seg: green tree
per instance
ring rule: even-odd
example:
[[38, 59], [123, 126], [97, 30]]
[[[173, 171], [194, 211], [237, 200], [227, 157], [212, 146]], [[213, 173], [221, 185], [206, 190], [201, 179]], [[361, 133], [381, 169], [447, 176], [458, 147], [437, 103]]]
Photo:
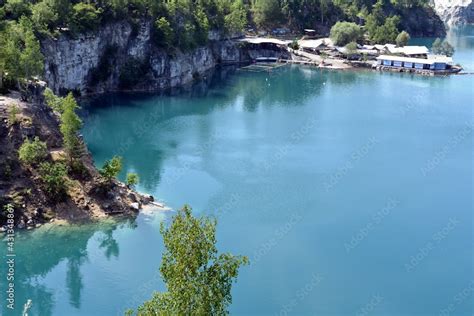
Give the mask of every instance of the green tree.
[[342, 46], [346, 45], [351, 42], [356, 42], [360, 41], [363, 37], [363, 32], [362, 28], [358, 25], [354, 23], [350, 22], [337, 22], [331, 29], [330, 36], [333, 41], [335, 45]]
[[408, 32], [404, 31], [403, 31], [399, 33], [396, 39], [396, 43], [398, 47], [406, 46], [408, 43], [410, 39], [410, 36]]
[[67, 174], [67, 170], [66, 166], [62, 163], [58, 163], [42, 162], [39, 167], [39, 172], [41, 180], [43, 184], [43, 188], [51, 199], [55, 201], [60, 201], [64, 199], [68, 187]]
[[370, 38], [372, 42], [379, 44], [394, 43], [398, 35], [398, 25], [400, 21], [400, 16], [391, 16], [385, 20], [385, 22], [383, 25], [376, 27], [375, 31], [371, 35], [370, 33]]
[[247, 9], [245, 5], [242, 0], [237, 0], [232, 3], [230, 10], [230, 13], [225, 16], [224, 20], [225, 30], [230, 34], [243, 32], [247, 23]]
[[455, 50], [453, 46], [446, 40], [442, 43], [442, 54], [443, 54], [450, 57], [454, 55]]
[[62, 104], [63, 102], [63, 98], [56, 96], [50, 88], [46, 88], [43, 94], [47, 105], [50, 107], [55, 111], [59, 113], [63, 112]]
[[56, 16], [57, 14], [57, 19], [56, 24], [60, 26], [65, 26], [71, 20], [72, 6], [72, 1], [68, 0], [42, 0], [47, 3], [49, 7], [51, 7], [52, 11]]
[[208, 41], [209, 23], [207, 16], [204, 10], [201, 6], [198, 6], [195, 11], [194, 15], [195, 23], [195, 27], [194, 31], [195, 41], [199, 46], [205, 45]]
[[40, 141], [38, 137], [35, 137], [33, 141], [26, 139], [19, 149], [19, 158], [21, 162], [27, 165], [31, 165], [39, 163], [47, 157], [48, 153], [47, 146], [45, 142]]
[[7, 0], [5, 4], [5, 11], [14, 19], [18, 19], [22, 16], [28, 16], [30, 13], [29, 1], [25, 0]]
[[161, 274], [168, 290], [167, 292], [155, 293], [152, 299], [138, 308], [138, 315], [224, 315], [228, 313], [227, 308], [232, 301], [231, 288], [238, 275], [240, 266], [248, 263], [248, 258], [240, 256], [234, 256], [228, 253], [218, 255], [218, 251], [216, 247], [216, 220], [204, 217], [199, 218], [193, 217], [190, 206], [184, 206], [174, 217], [171, 224], [168, 228], [162, 222], [160, 230], [164, 240], [165, 248], [160, 269]]
[[449, 57], [453, 55], [455, 51], [453, 46], [446, 40], [442, 41], [439, 37], [433, 42], [431, 50], [433, 54], [445, 55]]
[[161, 17], [157, 19], [156, 20], [154, 24], [154, 35], [155, 41], [157, 44], [159, 46], [167, 48], [172, 46], [174, 39], [173, 29], [172, 29], [171, 25], [165, 17]]
[[256, 24], [261, 27], [268, 26], [266, 27], [276, 25], [280, 23], [282, 19], [282, 11], [278, 0], [254, 0], [252, 7], [253, 17]]
[[110, 181], [118, 176], [122, 169], [122, 157], [116, 156], [114, 156], [111, 160], [107, 160], [99, 171], [100, 174], [108, 181]]
[[346, 54], [349, 57], [354, 55], [357, 54], [357, 43], [355, 42], [351, 42], [346, 45], [345, 44]]
[[139, 180], [139, 178], [137, 174], [135, 173], [128, 173], [126, 179], [126, 183], [129, 188], [133, 188], [134, 187], [138, 184]]
[[442, 44], [442, 40], [440, 38], [436, 38], [432, 45], [432, 47], [431, 49], [433, 54], [439, 54], [441, 49]]
[[60, 130], [63, 136], [63, 143], [65, 151], [69, 158], [71, 164], [73, 159], [79, 157], [81, 153], [82, 146], [77, 134], [80, 129], [82, 125], [82, 122], [78, 115], [75, 112], [78, 107], [76, 101], [70, 92], [62, 101], [61, 107], [62, 111], [60, 119]]
[[73, 32], [78, 33], [83, 33], [89, 31], [95, 31], [100, 24], [100, 15], [102, 11], [101, 9], [97, 9], [93, 3], [89, 3], [79, 2], [72, 7], [72, 11], [71, 28]]
[[42, 1], [38, 2], [32, 6], [32, 14], [31, 19], [36, 29], [44, 33], [49, 34], [49, 30], [55, 26], [58, 21], [58, 15], [53, 8], [49, 5], [48, 1]]
[[22, 73], [25, 78], [28, 79], [32, 78], [34, 76], [40, 76], [43, 71], [44, 63], [43, 56], [40, 49], [40, 45], [33, 32], [31, 29], [28, 29], [25, 34], [24, 46], [25, 46], [20, 56], [20, 62], [22, 69]]

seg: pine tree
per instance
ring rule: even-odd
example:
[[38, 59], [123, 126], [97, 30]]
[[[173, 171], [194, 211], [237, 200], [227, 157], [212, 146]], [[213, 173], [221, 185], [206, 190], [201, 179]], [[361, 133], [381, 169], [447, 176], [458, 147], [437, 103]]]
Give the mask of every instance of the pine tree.
[[71, 92], [63, 99], [62, 106], [63, 113], [62, 111], [61, 117], [60, 130], [63, 136], [63, 140], [64, 148], [68, 156], [71, 164], [74, 158], [78, 158], [82, 152], [82, 145], [77, 135], [82, 125], [82, 121], [76, 113], [75, 111], [78, 107], [78, 106]]

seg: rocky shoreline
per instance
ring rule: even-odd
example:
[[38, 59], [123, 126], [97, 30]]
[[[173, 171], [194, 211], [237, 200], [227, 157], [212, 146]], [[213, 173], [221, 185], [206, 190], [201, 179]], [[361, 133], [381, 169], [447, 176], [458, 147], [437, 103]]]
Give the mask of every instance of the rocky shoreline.
[[[14, 210], [15, 227], [21, 229], [30, 229], [55, 220], [64, 220], [70, 222], [79, 222], [118, 214], [135, 215], [146, 205], [151, 205], [155, 204], [153, 196], [140, 194], [114, 178], [107, 185], [107, 189], [103, 190], [103, 180], [95, 166], [91, 155], [85, 146], [79, 159], [83, 168], [80, 175], [69, 173], [66, 180], [69, 184], [66, 198], [61, 202], [52, 201], [45, 191], [37, 171], [33, 168], [26, 166], [19, 161], [18, 150], [25, 139], [37, 137], [46, 143], [49, 154], [47, 160], [53, 162], [63, 160], [62, 138], [59, 129], [59, 123], [57, 115], [45, 104], [40, 94], [34, 94], [29, 102], [21, 101], [19, 92], [12, 92], [7, 95], [0, 95], [0, 204], [2, 211], [0, 215], [0, 227], [4, 230], [7, 223], [6, 205], [11, 205]], [[14, 117], [15, 121], [12, 123], [12, 107], [17, 108]], [[42, 90], [40, 87], [36, 93]]]

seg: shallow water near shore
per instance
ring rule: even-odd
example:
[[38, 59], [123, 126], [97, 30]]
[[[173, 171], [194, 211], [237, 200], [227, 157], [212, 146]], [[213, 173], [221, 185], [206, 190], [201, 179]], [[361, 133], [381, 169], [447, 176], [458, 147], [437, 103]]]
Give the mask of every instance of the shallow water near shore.
[[[140, 177], [139, 191], [152, 194], [174, 209], [189, 203], [197, 214], [218, 216], [218, 249], [248, 256], [251, 263], [242, 269], [233, 291], [232, 315], [473, 315], [473, 280], [473, 114], [474, 81], [472, 76], [424, 77], [416, 75], [365, 71], [321, 71], [310, 67], [286, 66], [269, 73], [225, 69], [192, 88], [172, 95], [116, 94], [97, 98], [84, 104], [84, 137], [98, 166], [114, 155], [123, 155], [125, 172], [136, 172]], [[171, 218], [171, 211], [142, 213], [137, 219], [60, 227], [49, 226], [18, 234], [15, 246], [16, 257], [15, 312], [9, 311], [2, 302], [2, 315], [17, 315], [28, 298], [33, 302], [29, 315], [122, 315], [127, 308], [135, 308], [156, 290], [165, 290], [158, 273], [163, 247], [159, 224]], [[448, 35], [457, 50], [454, 60], [474, 73], [474, 30], [470, 28]], [[3, 279], [0, 286], [2, 300], [6, 289]], [[2, 242], [0, 249], [3, 256], [6, 245]], [[418, 39], [413, 42], [426, 44], [427, 40]], [[3, 263], [0, 267], [3, 276], [6, 268]]]

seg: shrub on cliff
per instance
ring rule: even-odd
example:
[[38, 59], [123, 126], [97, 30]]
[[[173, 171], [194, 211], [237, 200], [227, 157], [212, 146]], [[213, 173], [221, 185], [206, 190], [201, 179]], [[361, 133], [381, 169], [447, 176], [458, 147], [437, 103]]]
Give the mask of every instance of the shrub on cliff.
[[22, 17], [19, 22], [9, 23], [4, 31], [0, 33], [0, 71], [3, 73], [1, 77], [13, 81], [17, 83], [17, 88], [21, 89], [25, 79], [30, 79], [41, 75], [43, 71], [43, 65], [44, 59], [40, 49], [40, 45], [33, 31], [32, 23], [29, 19]]
[[122, 169], [122, 157], [116, 156], [114, 156], [111, 160], [107, 160], [99, 171], [100, 174], [108, 181], [110, 181], [118, 176]]
[[139, 180], [139, 178], [137, 174], [135, 173], [129, 173], [127, 174], [126, 183], [129, 188], [133, 188], [134, 187], [138, 184]]
[[71, 92], [62, 100], [61, 107], [62, 111], [60, 119], [60, 130], [63, 136], [63, 142], [64, 148], [69, 157], [70, 163], [74, 158], [78, 158], [82, 152], [82, 145], [77, 135], [80, 128], [81, 128], [82, 122], [78, 115], [75, 112], [78, 106]]
[[17, 115], [21, 112], [20, 111], [19, 107], [15, 104], [8, 109], [8, 125], [9, 127], [14, 125], [18, 123], [18, 119]]
[[76, 33], [83, 33], [89, 31], [95, 31], [100, 24], [100, 15], [103, 11], [101, 9], [97, 9], [93, 3], [89, 3], [79, 2], [72, 7], [71, 30]]
[[168, 20], [164, 17], [157, 18], [154, 24], [154, 40], [157, 46], [167, 48], [171, 47], [173, 45], [174, 37], [174, 32]]
[[28, 165], [38, 164], [48, 156], [47, 146], [45, 142], [40, 141], [38, 137], [35, 137], [33, 141], [26, 139], [19, 149], [19, 158], [22, 163]]
[[330, 35], [331, 39], [333, 40], [334, 44], [338, 46], [342, 46], [346, 45], [351, 42], [357, 42], [363, 39], [363, 32], [362, 28], [358, 25], [354, 23], [348, 22], [338, 22], [331, 28]]
[[55, 112], [62, 113], [63, 111], [62, 105], [63, 99], [62, 97], [56, 96], [50, 88], [46, 88], [43, 94], [47, 105], [52, 108]]
[[65, 198], [68, 186], [67, 171], [67, 167], [62, 163], [56, 163], [44, 162], [40, 164], [38, 171], [45, 191], [50, 198], [55, 201], [60, 201]]

